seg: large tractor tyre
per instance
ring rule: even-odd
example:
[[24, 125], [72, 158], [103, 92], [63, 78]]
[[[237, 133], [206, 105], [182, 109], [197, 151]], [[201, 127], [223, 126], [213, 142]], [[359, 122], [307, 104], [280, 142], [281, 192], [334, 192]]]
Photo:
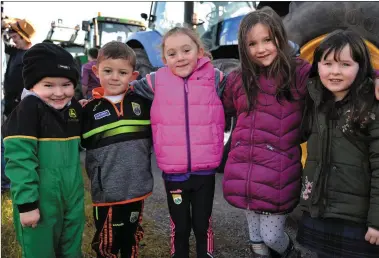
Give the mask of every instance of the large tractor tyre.
[[147, 54], [145, 50], [140, 48], [136, 48], [138, 49], [134, 49], [134, 51], [136, 55], [136, 70], [139, 72], [140, 76], [139, 78], [143, 78], [148, 74], [156, 70], [152, 65], [148, 58]]
[[217, 68], [225, 74], [227, 74], [229, 73], [237, 67], [238, 67], [239, 63], [239, 60], [237, 59], [228, 58], [224, 58], [222, 59], [217, 59], [212, 61], [213, 64], [215, 68]]
[[302, 46], [311, 40], [324, 34], [329, 33], [337, 29], [344, 29], [348, 28], [358, 33], [366, 39], [378, 47], [379, 47], [379, 21], [378, 17], [379, 11], [379, 4], [375, 2], [291, 2], [289, 8], [289, 12], [283, 19], [284, 25], [290, 40], [291, 40]]
[[224, 133], [224, 146], [222, 159], [220, 164], [218, 168], [216, 169], [217, 173], [224, 173], [224, 170], [228, 156], [229, 153], [231, 148], [231, 141], [232, 137], [231, 136], [236, 124], [236, 117], [227, 117], [226, 119], [230, 121], [230, 123], [229, 127]]
[[[239, 66], [239, 59], [225, 58], [223, 59], [217, 59], [212, 61], [214, 67], [218, 69], [224, 73], [224, 75], [228, 74]], [[226, 125], [225, 130], [226, 132], [231, 130], [231, 118], [229, 117], [230, 118], [226, 118]]]
[[[379, 70], [379, 21], [377, 17], [379, 13], [379, 4], [372, 2], [291, 2], [289, 5], [289, 13], [283, 18], [283, 22], [288, 35], [289, 39], [298, 44], [301, 48], [301, 57], [309, 62], [313, 62], [313, 51], [322, 39], [324, 35], [329, 33], [337, 29], [345, 29], [347, 28], [356, 32], [365, 38], [372, 58], [372, 62], [375, 68]], [[302, 144], [302, 149], [303, 153], [302, 160], [302, 164], [305, 165], [306, 153], [306, 144]]]
[[[226, 118], [226, 125], [224, 137], [224, 148], [222, 160], [220, 165], [217, 169], [218, 174], [219, 173], [223, 173], [227, 158], [230, 150], [231, 142], [231, 135], [234, 128], [235, 118], [227, 117]], [[238, 59], [225, 58], [223, 59], [217, 59], [212, 61], [213, 64], [215, 68], [217, 68], [225, 74], [229, 73], [233, 70], [238, 67], [239, 63]]]
[[[310, 62], [313, 61], [313, 50], [317, 44], [311, 44], [318, 38], [323, 35], [331, 32], [337, 29], [349, 29], [358, 33], [377, 47], [379, 47], [379, 22], [378, 18], [379, 10], [379, 5], [374, 2], [291, 2], [289, 8], [289, 13], [282, 19], [287, 33], [290, 40], [298, 44], [301, 48], [301, 57]], [[287, 224], [290, 228], [297, 229], [297, 224], [303, 214], [298, 206], [290, 215], [287, 220]], [[302, 146], [302, 163], [305, 164], [306, 154], [306, 142]]]
[[[379, 70], [379, 21], [377, 18], [379, 11], [379, 4], [371, 2], [290, 2], [288, 10], [289, 12], [283, 19], [284, 26], [288, 34], [289, 39], [298, 44], [301, 48], [301, 57], [309, 62], [313, 62], [313, 52], [315, 48], [326, 34], [338, 29], [345, 29], [347, 28], [356, 32], [365, 38], [372, 57], [372, 61], [375, 68]], [[302, 145], [303, 154], [302, 159], [302, 164], [305, 165], [306, 155], [306, 143]]]

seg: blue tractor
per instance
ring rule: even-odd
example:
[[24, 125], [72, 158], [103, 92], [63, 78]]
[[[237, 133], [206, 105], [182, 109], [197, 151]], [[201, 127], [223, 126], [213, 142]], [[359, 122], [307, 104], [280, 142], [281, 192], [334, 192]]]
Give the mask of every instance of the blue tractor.
[[[237, 44], [238, 28], [243, 17], [250, 12], [268, 6], [278, 13], [282, 18], [289, 40], [297, 44], [297, 45], [291, 43], [294, 48], [294, 55], [301, 54], [302, 58], [312, 62], [314, 49], [327, 34], [336, 29], [350, 29], [359, 33], [365, 38], [370, 50], [374, 67], [379, 70], [379, 29], [378, 22], [379, 4], [372, 2], [304, 2], [282, 1], [238, 2], [152, 2], [149, 16], [142, 12], [141, 17], [148, 21], [148, 30], [131, 34], [125, 42], [135, 50], [137, 57], [137, 69], [143, 78], [146, 74], [163, 66], [160, 47], [163, 34], [175, 26], [181, 25], [193, 27], [199, 34], [205, 46], [212, 53], [214, 65], [222, 71], [228, 73], [237, 66], [239, 57]], [[225, 154], [222, 162], [221, 169], [225, 163], [230, 143], [230, 133], [233, 128], [233, 120], [227, 119], [225, 138]]]
[[137, 55], [137, 68], [142, 76], [162, 66], [160, 47], [162, 35], [176, 25], [192, 26], [200, 35], [205, 46], [212, 54], [215, 66], [227, 73], [238, 64], [237, 35], [239, 24], [244, 15], [254, 10], [269, 6], [281, 16], [290, 40], [300, 46], [302, 57], [310, 61], [314, 49], [325, 34], [337, 29], [344, 29], [348, 28], [357, 31], [370, 43], [370, 49], [376, 54], [379, 44], [379, 29], [377, 17], [379, 5], [374, 2], [302, 2], [278, 1], [239, 2], [235, 1], [225, 2], [152, 2], [149, 15], [144, 13], [140, 16], [148, 21], [149, 30], [132, 34], [127, 39], [127, 44], [133, 48]]
[[238, 29], [241, 19], [248, 13], [255, 10], [256, 2], [216, 2], [194, 2], [152, 2], [150, 14], [142, 13], [141, 17], [148, 21], [148, 30], [135, 33], [129, 36], [126, 43], [135, 50], [137, 57], [137, 69], [140, 73], [142, 77], [158, 68], [163, 66], [160, 47], [163, 34], [175, 26], [186, 26], [194, 28], [200, 35], [206, 49], [210, 51], [213, 57], [213, 61], [214, 65], [224, 72], [228, 72], [238, 65], [238, 56], [237, 41]]

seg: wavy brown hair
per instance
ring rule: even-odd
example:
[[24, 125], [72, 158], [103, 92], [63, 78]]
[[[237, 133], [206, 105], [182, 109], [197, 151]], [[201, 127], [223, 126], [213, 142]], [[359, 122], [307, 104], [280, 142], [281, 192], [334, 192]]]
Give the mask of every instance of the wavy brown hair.
[[[265, 7], [260, 10], [255, 11], [248, 14], [242, 19], [239, 29], [238, 36], [238, 47], [240, 59], [240, 66], [237, 71], [237, 72], [242, 78], [243, 87], [247, 97], [247, 106], [249, 112], [255, 107], [258, 91], [262, 91], [257, 79], [258, 79], [259, 75], [264, 74], [269, 78], [275, 78], [276, 84], [276, 97], [279, 103], [284, 98], [289, 101], [293, 101], [294, 98], [291, 92], [291, 88], [296, 88], [295, 78], [296, 74], [296, 59], [293, 55], [293, 50], [288, 41], [287, 34], [281, 19], [276, 12], [269, 7]], [[252, 61], [248, 49], [247, 35], [256, 24], [261, 24], [267, 27], [271, 38], [277, 49], [277, 56], [269, 67], [261, 67]]]

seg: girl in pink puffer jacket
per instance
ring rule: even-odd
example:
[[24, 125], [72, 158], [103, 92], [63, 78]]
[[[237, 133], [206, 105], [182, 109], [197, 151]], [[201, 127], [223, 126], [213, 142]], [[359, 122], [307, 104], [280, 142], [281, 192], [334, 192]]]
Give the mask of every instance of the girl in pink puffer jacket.
[[163, 175], [170, 215], [171, 235], [171, 257], [189, 257], [189, 238], [192, 226], [196, 239], [197, 257], [213, 257], [213, 234], [211, 219], [215, 186], [215, 170], [220, 164], [223, 151], [223, 136], [225, 124], [224, 111], [218, 92], [218, 86], [223, 74], [214, 68], [209, 58], [207, 57], [198, 35], [190, 29], [178, 27], [170, 30], [163, 38], [162, 58], [166, 66], [153, 73], [149, 74], [143, 79], [132, 83], [134, 92], [142, 96], [153, 99], [151, 110], [151, 119], [154, 148], [158, 166], [163, 171]]

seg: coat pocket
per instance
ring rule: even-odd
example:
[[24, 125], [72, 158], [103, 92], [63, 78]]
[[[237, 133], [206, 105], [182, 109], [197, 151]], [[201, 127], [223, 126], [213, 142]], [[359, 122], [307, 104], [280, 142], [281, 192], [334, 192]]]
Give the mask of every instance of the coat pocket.
[[311, 201], [313, 197], [319, 198], [316, 196], [320, 193], [315, 192], [315, 184], [317, 184], [317, 177], [319, 176], [320, 168], [317, 162], [313, 161], [308, 161], [303, 171], [302, 176], [302, 181], [300, 199], [300, 205], [304, 207], [309, 208], [311, 204]]
[[161, 149], [162, 141], [162, 134], [161, 130], [162, 130], [161, 126], [158, 124], [152, 126], [153, 138], [153, 145], [154, 151], [157, 157], [161, 155], [160, 147]]
[[54, 252], [53, 245], [54, 247], [53, 239], [50, 237], [44, 237], [42, 242], [41, 239], [41, 235], [49, 236], [53, 236], [54, 234], [53, 226], [51, 225], [43, 224], [39, 222], [36, 228], [28, 227], [23, 227], [22, 232], [23, 252], [26, 257], [31, 257], [34, 253], [35, 257], [55, 257]]
[[96, 202], [100, 202], [103, 198], [102, 196], [104, 191], [103, 186], [103, 176], [102, 174], [103, 172], [97, 157], [96, 158], [96, 154], [92, 151], [87, 151], [86, 164], [86, 168], [87, 174], [90, 180], [91, 188], [92, 201]]
[[97, 168], [97, 180], [98, 186], [101, 192], [102, 191], [103, 191], [102, 179], [100, 178], [102, 178], [101, 175], [101, 168], [99, 165]]
[[290, 159], [293, 159], [293, 155], [289, 153], [286, 151], [284, 151], [280, 149], [269, 144], [267, 144], [265, 145], [266, 149], [267, 149], [271, 151], [284, 156]]
[[213, 139], [213, 153], [217, 155], [222, 152], [223, 148], [223, 135], [220, 135], [220, 131], [217, 129], [217, 125], [216, 124], [212, 124], [212, 135], [209, 136]]

